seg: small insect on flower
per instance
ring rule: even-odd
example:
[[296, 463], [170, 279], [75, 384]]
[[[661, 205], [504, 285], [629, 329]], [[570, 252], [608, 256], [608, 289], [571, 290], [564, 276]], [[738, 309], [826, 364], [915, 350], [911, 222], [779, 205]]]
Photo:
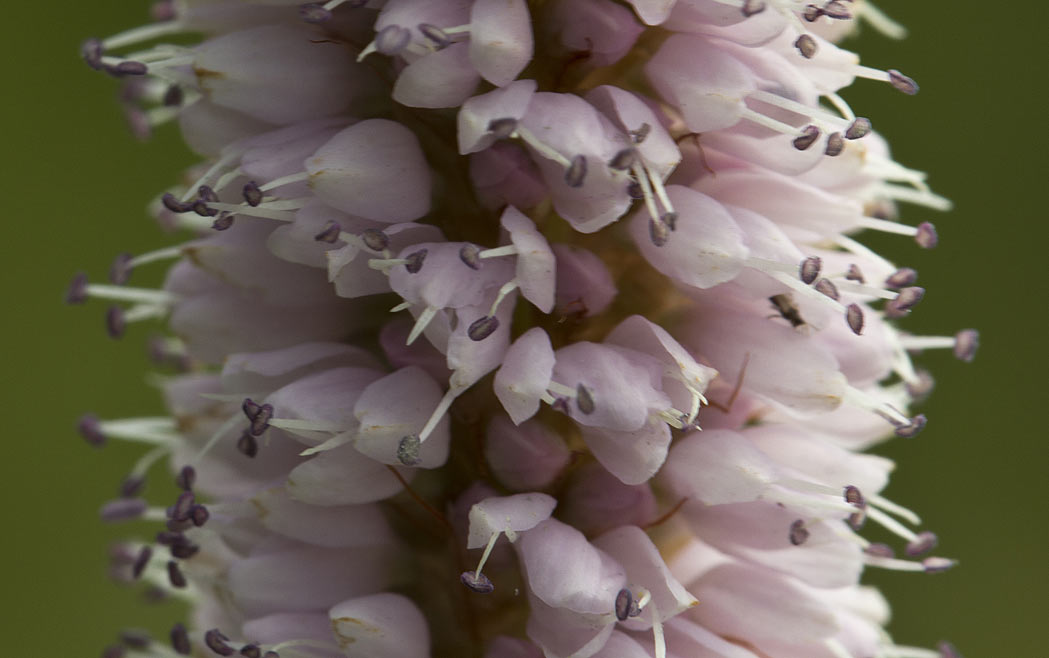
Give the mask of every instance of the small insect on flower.
[[798, 308], [790, 294], [786, 293], [774, 295], [768, 298], [778, 313], [780, 317], [788, 321], [795, 329], [806, 325], [805, 321], [801, 316]]

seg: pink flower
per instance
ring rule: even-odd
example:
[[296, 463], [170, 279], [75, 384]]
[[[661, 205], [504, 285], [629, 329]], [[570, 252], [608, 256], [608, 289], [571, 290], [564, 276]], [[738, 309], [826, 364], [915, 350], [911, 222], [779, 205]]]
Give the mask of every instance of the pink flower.
[[[857, 78], [878, 80], [911, 95], [918, 85], [897, 71], [870, 68], [836, 44], [866, 14], [892, 34], [898, 28], [866, 3], [727, 0], [487, 0], [160, 3], [157, 23], [83, 45], [86, 62], [125, 81], [128, 113], [138, 133], [170, 119], [206, 161], [151, 206], [159, 221], [188, 235], [185, 243], [115, 260], [107, 285], [76, 276], [67, 300], [109, 299], [105, 326], [115, 338], [139, 321], [163, 319], [170, 333], [153, 344], [169, 416], [105, 420], [87, 414], [79, 430], [95, 446], [117, 438], [151, 446], [100, 515], [107, 522], [141, 518], [159, 525], [154, 541], [127, 542], [114, 556], [114, 574], [187, 599], [191, 620], [172, 627], [169, 644], [128, 634], [122, 644], [142, 655], [417, 657], [456, 655], [533, 658], [843, 658], [956, 656], [948, 644], [932, 650], [898, 645], [884, 633], [888, 604], [860, 580], [865, 567], [938, 573], [954, 563], [928, 554], [938, 542], [911, 511], [881, 495], [894, 464], [861, 451], [890, 435], [915, 436], [927, 421], [912, 409], [932, 388], [911, 357], [924, 349], [947, 348], [969, 362], [979, 341], [973, 329], [949, 337], [911, 336], [893, 324], [922, 300], [915, 270], [893, 264], [861, 243], [863, 229], [908, 236], [927, 249], [938, 242], [934, 226], [897, 221], [897, 202], [947, 209], [919, 172], [893, 162], [886, 144], [838, 93]], [[157, 461], [169, 461], [181, 494], [153, 507], [139, 493]], [[130, 287], [135, 268], [174, 260], [161, 290]], [[863, 535], [867, 521], [898, 536], [903, 556]], [[203, 33], [198, 45], [146, 45], [167, 34]]]

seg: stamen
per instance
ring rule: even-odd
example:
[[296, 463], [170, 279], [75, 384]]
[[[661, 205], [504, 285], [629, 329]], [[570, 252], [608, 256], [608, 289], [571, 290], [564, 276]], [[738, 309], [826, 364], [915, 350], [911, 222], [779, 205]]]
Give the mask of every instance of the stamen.
[[805, 543], [811, 534], [804, 526], [804, 520], [798, 519], [791, 524], [788, 536], [790, 543], [795, 546], [799, 546]]
[[215, 653], [221, 656], [229, 656], [234, 655], [235, 651], [233, 647], [227, 644], [229, 638], [223, 634], [217, 627], [206, 632], [204, 638], [206, 646]]
[[811, 285], [818, 277], [822, 266], [822, 262], [820, 258], [816, 257], [806, 257], [801, 263], [799, 270], [799, 276], [801, 281], [807, 285]]
[[408, 255], [406, 258], [405, 268], [409, 273], [414, 274], [418, 273], [423, 266], [426, 256], [428, 252], [427, 249], [422, 249]]
[[818, 45], [814, 38], [810, 35], [806, 33], [799, 36], [793, 44], [802, 56], [807, 59], [814, 57], [818, 50]]
[[493, 315], [489, 315], [480, 318], [472, 323], [467, 330], [467, 334], [470, 339], [474, 341], [480, 341], [485, 339], [497, 330], [500, 324], [498, 318]]
[[424, 23], [417, 26], [418, 29], [423, 36], [433, 43], [437, 50], [443, 49], [451, 45], [453, 42], [449, 35], [443, 30], [435, 25]]
[[629, 589], [624, 588], [619, 591], [616, 597], [614, 605], [614, 610], [616, 617], [619, 621], [624, 621], [629, 618], [629, 614], [634, 606], [633, 596]]
[[364, 230], [359, 236], [361, 240], [367, 248], [375, 252], [383, 252], [388, 248], [389, 242], [389, 237], [382, 231], [378, 229], [370, 228]]
[[473, 270], [480, 270], [482, 264], [480, 258], [481, 249], [478, 246], [471, 243], [466, 243], [460, 248], [459, 255], [461, 262]]
[[897, 296], [885, 306], [885, 316], [891, 318], [899, 318], [908, 315], [913, 307], [921, 301], [925, 293], [925, 289], [917, 286], [911, 286], [901, 289]]
[[865, 284], [865, 278], [858, 266], [854, 264], [850, 264], [845, 275], [845, 278], [850, 281], [854, 281], [860, 284]]
[[132, 565], [132, 577], [137, 580], [141, 577], [152, 556], [153, 552], [150, 546], [144, 545], [139, 550]]
[[926, 553], [935, 548], [938, 544], [938, 536], [929, 531], [924, 531], [917, 534], [914, 540], [908, 543], [905, 549], [905, 554], [911, 557], [916, 557]]
[[186, 588], [188, 583], [185, 576], [178, 565], [177, 561], [169, 560], [166, 566], [169, 582], [172, 587], [180, 589]]
[[901, 288], [913, 285], [917, 280], [917, 271], [909, 267], [905, 267], [897, 270], [886, 279], [885, 285], [890, 288]]
[[176, 623], [171, 629], [169, 634], [172, 647], [175, 652], [180, 655], [190, 655], [192, 652], [192, 648], [187, 631], [184, 625], [180, 623]]
[[846, 312], [846, 319], [849, 326], [853, 333], [861, 336], [864, 324], [864, 317], [861, 307], [857, 304], [853, 303], [848, 305]]
[[175, 485], [179, 488], [185, 491], [191, 490], [196, 480], [196, 474], [195, 469], [191, 466], [184, 466], [175, 477]]
[[814, 289], [833, 300], [837, 301], [841, 298], [836, 286], [828, 278], [822, 278], [814, 284]]
[[504, 118], [494, 119], [490, 121], [487, 127], [487, 131], [493, 135], [497, 139], [504, 139], [511, 136], [517, 130], [518, 120], [512, 117], [506, 117]]
[[225, 231], [232, 227], [235, 219], [236, 215], [230, 213], [222, 210], [213, 222], [211, 226], [212, 229], [218, 231]]
[[928, 222], [924, 222], [918, 225], [915, 240], [922, 248], [931, 249], [938, 245], [938, 236], [936, 231], [934, 225]]
[[590, 389], [580, 382], [576, 388], [575, 395], [576, 405], [583, 414], [590, 415], [595, 411], [595, 404]]
[[863, 117], [858, 117], [852, 122], [844, 133], [845, 139], [852, 140], [860, 139], [870, 133], [872, 129], [871, 121], [867, 118]]
[[568, 168], [565, 170], [564, 181], [569, 187], [576, 188], [582, 187], [588, 171], [588, 167], [587, 160], [585, 155], [580, 154], [573, 157]]
[[332, 244], [338, 241], [341, 231], [340, 225], [334, 221], [329, 221], [322, 230], [313, 237], [317, 241]]
[[890, 83], [893, 87], [902, 92], [909, 95], [914, 95], [918, 93], [919, 87], [914, 80], [904, 75], [896, 69], [890, 69], [887, 71]]
[[494, 585], [488, 577], [482, 574], [482, 570], [490, 555], [499, 537], [502, 533], [496, 532], [492, 534], [487, 543], [480, 559], [477, 568], [472, 572], [463, 572], [460, 577], [461, 582], [471, 589], [479, 593], [489, 593], [495, 590]]
[[743, 0], [741, 8], [741, 12], [744, 17], [750, 17], [764, 11], [767, 7], [765, 0]]
[[816, 141], [820, 137], [821, 133], [818, 127], [814, 125], [809, 125], [802, 129], [802, 134], [794, 139], [792, 143], [797, 150], [804, 151], [811, 147]]

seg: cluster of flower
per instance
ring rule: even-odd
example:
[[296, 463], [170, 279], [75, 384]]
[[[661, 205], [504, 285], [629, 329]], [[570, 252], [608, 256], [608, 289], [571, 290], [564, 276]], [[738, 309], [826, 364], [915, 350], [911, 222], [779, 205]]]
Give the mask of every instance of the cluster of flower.
[[[85, 62], [125, 81], [124, 104], [136, 134], [176, 120], [188, 144], [209, 160], [152, 205], [161, 224], [195, 234], [186, 244], [115, 260], [108, 285], [75, 277], [67, 300], [110, 299], [105, 325], [115, 338], [135, 321], [166, 317], [173, 335], [153, 342], [157, 363], [178, 371], [161, 379], [170, 417], [80, 421], [81, 433], [94, 445], [116, 437], [152, 445], [101, 515], [107, 520], [147, 518], [165, 525], [153, 541], [124, 543], [114, 554], [115, 573], [192, 602], [192, 622], [173, 627], [169, 644], [129, 633], [106, 656], [208, 655], [406, 658], [430, 656], [656, 658], [932, 658], [957, 655], [948, 643], [932, 650], [896, 645], [883, 629], [888, 607], [877, 592], [858, 583], [864, 565], [934, 573], [953, 561], [927, 555], [937, 542], [912, 512], [881, 496], [893, 463], [858, 452], [890, 434], [914, 436], [926, 420], [907, 411], [933, 384], [910, 360], [914, 351], [945, 346], [970, 361], [978, 343], [971, 329], [946, 338], [908, 335], [891, 324], [921, 301], [914, 269], [898, 267], [854, 239], [863, 228], [911, 236], [922, 248], [936, 245], [935, 229], [896, 222], [896, 201], [945, 209], [919, 172], [893, 162], [885, 143], [837, 92], [859, 76], [913, 95], [918, 85], [901, 73], [868, 68], [836, 44], [861, 18], [892, 36], [901, 29], [865, 1], [737, 0], [340, 0], [304, 5], [289, 0], [179, 0], [155, 5], [155, 23], [83, 45]], [[162, 458], [173, 463], [182, 495], [166, 510], [141, 499], [146, 472]], [[162, 291], [127, 286], [134, 268], [174, 259]], [[905, 557], [859, 533], [868, 519], [902, 538]], [[198, 46], [155, 45], [162, 36], [186, 31], [205, 34]]]

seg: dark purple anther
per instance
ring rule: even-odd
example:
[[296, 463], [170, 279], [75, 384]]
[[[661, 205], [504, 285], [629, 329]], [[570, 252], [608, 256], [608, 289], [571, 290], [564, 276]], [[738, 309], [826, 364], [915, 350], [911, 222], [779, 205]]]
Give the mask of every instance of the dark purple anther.
[[889, 303], [894, 311], [903, 312], [908, 312], [923, 299], [925, 292], [924, 287], [914, 286], [909, 286], [900, 290], [897, 297]]
[[630, 169], [635, 163], [637, 156], [636, 151], [632, 148], [625, 148], [615, 154], [608, 164], [609, 168], [616, 170], [625, 171]]
[[898, 426], [895, 430], [896, 436], [907, 438], [912, 438], [921, 432], [927, 424], [927, 418], [923, 413], [911, 418], [909, 424]]
[[170, 193], [166, 193], [160, 198], [164, 207], [174, 213], [184, 213], [192, 210], [192, 204], [183, 203], [174, 195]]
[[511, 136], [517, 130], [517, 119], [510, 117], [506, 117], [491, 120], [487, 127], [487, 131], [493, 135], [497, 139], [503, 139]]
[[191, 490], [196, 480], [196, 473], [193, 467], [188, 465], [183, 467], [175, 477], [175, 482], [176, 486], [184, 491], [188, 491]]
[[428, 250], [426, 249], [421, 249], [406, 256], [405, 259], [408, 262], [404, 265], [407, 271], [412, 274], [416, 274], [422, 269]]
[[256, 644], [247, 644], [240, 649], [239, 654], [248, 658], [261, 658], [262, 654], [261, 648]]
[[801, 263], [799, 269], [800, 280], [807, 285], [811, 285], [818, 277], [823, 263], [819, 257], [806, 257]]
[[809, 125], [802, 129], [802, 134], [795, 138], [792, 143], [797, 150], [804, 151], [811, 147], [820, 137], [821, 133], [818, 127], [814, 125]]
[[866, 511], [860, 511], [850, 515], [846, 520], [847, 523], [853, 531], [858, 532], [862, 529], [866, 521]]
[[822, 9], [814, 4], [808, 4], [803, 11], [803, 18], [808, 22], [815, 22], [822, 14]]
[[568, 398], [564, 397], [556, 397], [551, 405], [552, 410], [558, 411], [567, 415], [571, 415], [571, 412]]
[[211, 228], [216, 231], [225, 231], [232, 227], [235, 221], [236, 215], [227, 211], [221, 211], [213, 222]]
[[100, 519], [106, 522], [118, 522], [132, 520], [140, 518], [148, 508], [148, 504], [144, 499], [136, 498], [120, 498], [105, 503], [100, 509]]
[[180, 568], [177, 562], [173, 560], [169, 560], [167, 563], [167, 568], [168, 580], [172, 587], [181, 589], [187, 587], [187, 580]]
[[788, 535], [790, 543], [795, 546], [799, 546], [805, 543], [810, 536], [810, 532], [805, 527], [804, 520], [798, 519], [791, 523]]
[[105, 325], [108, 336], [113, 339], [118, 339], [123, 336], [126, 328], [124, 313], [122, 309], [118, 306], [112, 305], [107, 308], [105, 315]]
[[676, 231], [676, 225], [679, 215], [676, 211], [672, 211], [663, 214], [661, 219], [667, 226], [671, 231]]
[[190, 509], [189, 518], [192, 522], [194, 526], [199, 527], [204, 526], [210, 517], [210, 514], [206, 506], [200, 504], [196, 504]]
[[744, 17], [749, 17], [760, 13], [766, 9], [767, 5], [765, 0], [744, 0], [744, 1], [741, 7], [741, 12]]
[[320, 232], [313, 237], [315, 241], [332, 244], [338, 241], [341, 231], [341, 225], [334, 221], [329, 221]]
[[651, 132], [651, 125], [645, 122], [637, 129], [629, 132], [629, 133], [635, 144], [642, 144]]
[[633, 601], [633, 596], [629, 589], [623, 588], [617, 594], [614, 604], [614, 610], [616, 617], [619, 621], [624, 621], [629, 618], [629, 615]]
[[186, 539], [181, 540], [170, 547], [170, 551], [173, 557], [180, 559], [188, 559], [199, 553], [200, 547]]
[[497, 330], [500, 324], [498, 318], [494, 316], [484, 316], [475, 321], [468, 327], [467, 332], [468, 337], [474, 341], [480, 341], [485, 339]]
[[129, 60], [121, 62], [115, 66], [106, 69], [115, 76], [132, 76], [145, 75], [148, 71], [148, 67], [145, 63]]
[[187, 630], [184, 625], [180, 623], [176, 623], [170, 630], [170, 639], [171, 645], [175, 652], [180, 655], [190, 655], [192, 651], [191, 644], [188, 635]]
[[255, 402], [250, 398], [245, 398], [242, 403], [242, 410], [249, 421], [253, 421], [261, 409], [261, 405]]
[[434, 44], [438, 51], [449, 46], [453, 43], [452, 39], [443, 30], [436, 26], [428, 23], [418, 24], [419, 32]]
[[487, 576], [482, 573], [478, 573], [474, 571], [463, 571], [460, 576], [460, 582], [473, 591], [478, 593], [485, 594], [491, 593], [495, 588], [493, 583]]
[[149, 562], [152, 557], [153, 552], [151, 547], [147, 545], [141, 547], [132, 564], [132, 575], [135, 580], [139, 579], [144, 571]]
[[299, 17], [305, 22], [313, 24], [323, 23], [331, 20], [332, 16], [331, 11], [325, 9], [322, 3], [307, 3], [299, 6]]
[[197, 192], [198, 199], [208, 202], [216, 202], [220, 201], [218, 194], [214, 190], [213, 188], [207, 185], [202, 185], [198, 187]]
[[109, 278], [110, 282], [116, 285], [123, 285], [127, 283], [131, 274], [133, 267], [130, 263], [133, 257], [130, 253], [119, 253], [116, 257], [111, 266], [109, 272]]
[[886, 287], [896, 289], [912, 285], [917, 281], [918, 275], [917, 271], [909, 267], [905, 267], [899, 269], [888, 277], [886, 278], [885, 283]]
[[861, 307], [855, 303], [847, 305], [846, 312], [846, 320], [848, 325], [854, 334], [861, 335], [864, 325], [864, 315]]
[[828, 156], [833, 157], [840, 155], [844, 149], [845, 145], [845, 141], [840, 131], [829, 134], [824, 153]]
[[961, 654], [953, 644], [942, 640], [937, 646], [937, 650], [940, 654], [940, 658], [963, 658]]
[[892, 547], [884, 543], [872, 543], [865, 549], [865, 553], [871, 556], [891, 559], [895, 557], [895, 552]]
[[273, 416], [274, 410], [272, 405], [268, 404], [262, 404], [255, 416], [251, 419], [250, 432], [252, 435], [257, 437], [264, 433], [269, 426], [269, 421]]
[[381, 252], [388, 248], [389, 242], [388, 236], [382, 231], [378, 229], [371, 228], [363, 231], [359, 236], [366, 247], [375, 252]]
[[97, 447], [104, 445], [106, 441], [106, 437], [102, 431], [99, 419], [94, 414], [84, 414], [79, 420], [77, 424], [77, 428], [82, 437], [90, 444]]
[[627, 193], [630, 198], [634, 200], [640, 200], [645, 199], [643, 187], [636, 181], [632, 180], [627, 184]]
[[814, 284], [814, 288], [819, 292], [836, 301], [840, 299], [840, 295], [835, 285], [828, 278], [822, 278]]
[[179, 495], [174, 504], [169, 508], [168, 513], [169, 518], [176, 521], [185, 521], [190, 519], [190, 514], [195, 502], [195, 495], [190, 491], [183, 491]]
[[929, 531], [924, 531], [917, 534], [917, 538], [906, 545], [905, 550], [905, 554], [910, 557], [916, 557], [927, 553], [935, 548], [938, 544], [938, 538], [936, 534]]
[[81, 304], [87, 301], [88, 295], [87, 291], [88, 281], [86, 273], [82, 272], [78, 272], [71, 281], [66, 293], [65, 302], [71, 305]]
[[377, 34], [374, 41], [376, 51], [382, 54], [391, 56], [399, 53], [407, 47], [411, 38], [410, 30], [397, 25], [388, 25]]
[[189, 204], [190, 205], [190, 209], [198, 215], [204, 217], [214, 217], [219, 214], [219, 210], [210, 208], [207, 204], [207, 202], [201, 199], [197, 199]]
[[585, 155], [580, 154], [575, 156], [571, 159], [569, 167], [566, 169], [564, 177], [565, 184], [573, 188], [580, 188], [584, 183], [588, 169], [588, 163]]
[[180, 86], [172, 84], [166, 90], [162, 98], [162, 104], [166, 107], [177, 107], [181, 105], [184, 99], [184, 92]]
[[80, 51], [82, 57], [89, 67], [99, 71], [102, 67], [101, 59], [103, 55], [103, 46], [102, 41], [96, 38], [90, 38], [82, 43]]
[[148, 632], [140, 629], [125, 629], [120, 632], [120, 639], [123, 644], [129, 648], [136, 649], [147, 649], [153, 641]]
[[216, 628], [206, 632], [204, 636], [204, 640], [207, 647], [220, 656], [227, 656], [234, 655], [235, 651], [227, 642], [229, 638]]
[[465, 243], [460, 249], [459, 254], [460, 260], [468, 267], [474, 270], [480, 270], [482, 265], [480, 257], [480, 247], [471, 243]]
[[848, 281], [854, 281], [861, 284], [865, 283], [865, 278], [858, 266], [854, 264], [849, 264], [845, 277]]
[[832, 0], [831, 2], [827, 2], [821, 9], [822, 14], [837, 20], [846, 20], [851, 19], [852, 15], [847, 6], [842, 2], [838, 0]]
[[930, 249], [936, 247], [938, 243], [938, 235], [934, 225], [929, 222], [923, 222], [917, 226], [917, 232], [914, 238], [918, 245], [926, 249]]
[[146, 477], [139, 475], [130, 475], [125, 477], [120, 486], [119, 495], [123, 498], [133, 498], [139, 495], [144, 490], [146, 482]]
[[972, 362], [979, 347], [979, 334], [977, 330], [973, 329], [965, 329], [958, 332], [955, 336], [955, 344], [953, 349], [953, 353], [956, 358], [964, 362]]
[[587, 415], [592, 414], [595, 410], [595, 404], [590, 390], [583, 383], [578, 383], [576, 391], [576, 405], [582, 413]]
[[914, 95], [918, 93], [919, 87], [915, 81], [907, 76], [903, 75], [900, 71], [891, 68], [887, 72], [890, 77], [889, 83], [898, 90], [908, 95]]
[[398, 459], [404, 466], [417, 466], [421, 461], [420, 453], [421, 447], [421, 441], [417, 435], [413, 434], [405, 436], [399, 441], [396, 453]]
[[660, 219], [650, 218], [648, 223], [650, 240], [654, 246], [660, 247], [665, 245], [669, 236], [669, 227]]
[[236, 446], [237, 450], [242, 454], [250, 458], [254, 458], [258, 453], [259, 448], [257, 439], [248, 431], [244, 431], [238, 439]]
[[242, 196], [247, 204], [252, 207], [257, 207], [263, 200], [264, 194], [255, 181], [250, 181], [243, 186], [242, 191]]
[[861, 491], [855, 485], [849, 485], [844, 488], [843, 496], [845, 501], [846, 502], [861, 509], [866, 508], [866, 503]]
[[793, 45], [805, 59], [811, 59], [818, 52], [818, 45], [814, 38], [808, 34], [803, 34], [795, 40]]
[[951, 559], [940, 557], [929, 557], [922, 561], [922, 565], [924, 568], [926, 573], [936, 573], [945, 571], [950, 569], [957, 565], [956, 561]]
[[854, 140], [862, 138], [871, 132], [872, 128], [871, 122], [868, 118], [862, 117], [857, 117], [849, 126], [844, 133], [844, 137], [849, 140]]

